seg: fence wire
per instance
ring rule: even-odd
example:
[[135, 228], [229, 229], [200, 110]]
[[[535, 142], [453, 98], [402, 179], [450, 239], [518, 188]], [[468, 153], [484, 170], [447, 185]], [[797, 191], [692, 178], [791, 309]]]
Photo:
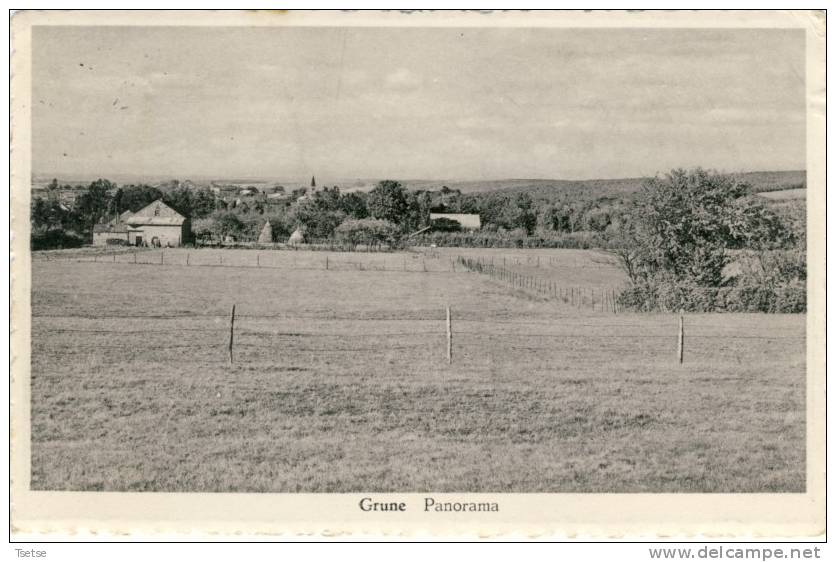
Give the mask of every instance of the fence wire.
[[[181, 313], [174, 315], [58, 315], [34, 314], [33, 346], [56, 353], [87, 354], [103, 351], [143, 353], [148, 346], [178, 352], [192, 349], [206, 359], [206, 351], [227, 354], [230, 346], [245, 353], [236, 360], [258, 359], [259, 351], [281, 355], [282, 351], [297, 353], [383, 353], [424, 350], [430, 356], [439, 356], [445, 341], [455, 341], [456, 354], [467, 353], [470, 348], [482, 350], [487, 343], [492, 353], [503, 351], [540, 353], [547, 351], [587, 352], [578, 342], [590, 342], [589, 347], [623, 354], [636, 353], [673, 356], [680, 335], [677, 331], [678, 318], [670, 315], [645, 315], [646, 322], [612, 322], [613, 316], [601, 317], [603, 322], [577, 321], [572, 319], [540, 320], [476, 317], [468, 310], [452, 316], [452, 327], [448, 336], [445, 311], [420, 311], [422, 319], [408, 318], [409, 310], [388, 310], [375, 316], [249, 313], [235, 314], [234, 330], [227, 326], [170, 326], [138, 327], [130, 324], [151, 321], [181, 321], [231, 320], [231, 314], [207, 313]], [[685, 340], [712, 342], [709, 349], [688, 350], [699, 357], [721, 352], [717, 347], [736, 342], [784, 342], [792, 346], [804, 344], [806, 334], [782, 331], [765, 334], [750, 333], [755, 327], [749, 322], [739, 328], [749, 333], [733, 333], [729, 325], [714, 322], [704, 323], [695, 317], [693, 324], [686, 321]], [[125, 326], [60, 326], [60, 320], [68, 322], [107, 320], [125, 321]], [[359, 332], [346, 326], [358, 321], [368, 326], [370, 322], [379, 322], [383, 329]], [[323, 323], [323, 329], [285, 329], [281, 323]], [[61, 333], [92, 338], [84, 341], [60, 341]], [[406, 323], [421, 322], [417, 329], [405, 330], [397, 325], [388, 330], [385, 326]], [[142, 337], [156, 335], [167, 343], [154, 344]], [[277, 324], [272, 329], [263, 327], [266, 320]], [[138, 347], [136, 340], [146, 342]]]

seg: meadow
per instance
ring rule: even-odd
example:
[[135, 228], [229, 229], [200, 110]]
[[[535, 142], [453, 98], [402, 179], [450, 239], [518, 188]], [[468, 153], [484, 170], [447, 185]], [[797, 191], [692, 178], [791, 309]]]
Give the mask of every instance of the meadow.
[[807, 193], [806, 188], [795, 188], [793, 189], [778, 190], [759, 193], [760, 196], [773, 200], [794, 200], [799, 199], [803, 200], [806, 199]]
[[[564, 285], [624, 283], [609, 257], [589, 251], [440, 249], [386, 254], [181, 249], [107, 255], [32, 253], [32, 489], [193, 492], [800, 492], [805, 490], [805, 319], [804, 315], [712, 314], [686, 316], [685, 362], [676, 361], [678, 315], [618, 314], [577, 307], [455, 267], [454, 255], [476, 256], [545, 275]], [[445, 306], [452, 307], [453, 362], [446, 362]], [[230, 309], [236, 305], [234, 363], [228, 361]]]

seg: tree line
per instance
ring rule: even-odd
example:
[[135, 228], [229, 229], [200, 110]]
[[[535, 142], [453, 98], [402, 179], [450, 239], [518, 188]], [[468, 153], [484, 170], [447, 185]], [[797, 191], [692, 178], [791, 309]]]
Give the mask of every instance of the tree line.
[[[806, 311], [806, 225], [804, 205], [769, 205], [754, 195], [751, 187], [736, 177], [698, 169], [678, 170], [644, 181], [638, 192], [622, 194], [593, 194], [555, 190], [535, 197], [525, 192], [493, 192], [465, 194], [445, 186], [438, 190], [408, 190], [397, 180], [382, 180], [370, 192], [342, 192], [336, 185], [310, 192], [305, 187], [273, 199], [262, 193], [246, 197], [222, 197], [205, 188], [197, 189], [177, 185], [164, 191], [149, 185], [118, 186], [103, 178], [86, 186], [69, 206], [61, 202], [59, 192], [71, 186], [60, 186], [54, 179], [43, 196], [32, 198], [32, 249], [79, 246], [89, 242], [94, 224], [110, 220], [127, 210], [135, 212], [159, 198], [192, 220], [198, 242], [222, 241], [231, 237], [237, 241], [256, 241], [266, 229], [272, 241], [285, 241], [297, 229], [310, 241], [335, 240], [357, 244], [369, 243], [397, 245], [408, 238], [410, 244], [504, 247], [602, 247], [616, 256], [630, 283], [618, 298], [622, 306], [639, 310]], [[478, 232], [462, 232], [458, 222], [447, 220], [430, 221], [430, 212], [479, 214], [483, 226]], [[429, 227], [423, 234], [410, 236]]]
[[[220, 240], [231, 236], [238, 240], [256, 241], [265, 221], [270, 220], [274, 241], [281, 241], [300, 228], [308, 238], [320, 240], [342, 236], [348, 230], [355, 237], [360, 235], [366, 220], [387, 221], [369, 225], [368, 237], [390, 241], [430, 226], [430, 212], [480, 214], [482, 224], [480, 245], [508, 245], [510, 240], [537, 237], [554, 241], [564, 234], [606, 232], [616, 221], [622, 200], [567, 195], [536, 199], [525, 193], [497, 193], [465, 194], [445, 186], [438, 190], [407, 190], [399, 181], [382, 180], [369, 192], [342, 192], [336, 185], [312, 192], [302, 187], [280, 197], [268, 197], [265, 192], [250, 196], [222, 196], [204, 188], [178, 186], [164, 190], [148, 185], [119, 186], [105, 179], [99, 179], [86, 186], [59, 186], [56, 179], [49, 185], [44, 196], [35, 197], [32, 204], [33, 248], [83, 245], [90, 240], [93, 227], [97, 222], [107, 222], [127, 210], [135, 212], [159, 198], [183, 214], [192, 218], [198, 238], [205, 241]], [[442, 219], [433, 224], [432, 232], [417, 241], [442, 245], [463, 242], [459, 223]], [[71, 204], [63, 204], [58, 195], [64, 189], [80, 192]], [[345, 221], [351, 221], [342, 229], [338, 229]]]

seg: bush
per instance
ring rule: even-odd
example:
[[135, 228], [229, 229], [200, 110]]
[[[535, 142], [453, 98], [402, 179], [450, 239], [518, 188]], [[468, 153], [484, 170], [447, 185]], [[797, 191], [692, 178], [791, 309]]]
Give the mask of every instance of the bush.
[[213, 235], [219, 239], [222, 240], [228, 236], [239, 237], [244, 229], [244, 224], [236, 214], [231, 212], [216, 212], [213, 216], [213, 222], [211, 228]]
[[542, 232], [537, 235], [528, 235], [524, 229], [515, 229], [510, 231], [502, 230], [495, 231], [484, 229], [479, 231], [469, 232], [432, 232], [419, 235], [410, 239], [410, 243], [417, 245], [433, 245], [441, 247], [519, 248], [559, 248], [578, 249], [601, 248], [606, 246], [606, 242], [601, 234], [589, 232], [561, 233], [557, 232]]
[[627, 309], [641, 312], [668, 311], [676, 311], [681, 309], [687, 312], [754, 312], [777, 313], [806, 313], [806, 287], [802, 284], [773, 287], [753, 284], [734, 285], [719, 287], [707, 287], [670, 282], [662, 283], [637, 285], [624, 290], [617, 298], [618, 304]]
[[72, 231], [66, 231], [62, 229], [51, 229], [47, 230], [37, 229], [33, 229], [30, 240], [30, 246], [33, 251], [38, 250], [73, 248], [77, 248], [82, 246], [89, 242]]
[[397, 226], [389, 221], [380, 219], [346, 219], [335, 229], [335, 238], [340, 242], [352, 244], [370, 244], [393, 243], [397, 240], [399, 230]]

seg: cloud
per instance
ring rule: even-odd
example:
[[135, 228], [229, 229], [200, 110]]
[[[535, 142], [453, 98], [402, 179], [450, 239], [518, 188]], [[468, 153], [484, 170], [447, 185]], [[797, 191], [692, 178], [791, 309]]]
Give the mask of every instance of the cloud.
[[496, 115], [484, 115], [475, 115], [458, 118], [455, 121], [456, 126], [461, 129], [496, 129], [513, 125], [513, 123]]
[[385, 86], [392, 89], [409, 90], [419, 87], [423, 81], [421, 77], [413, 72], [405, 68], [399, 68], [385, 77]]

